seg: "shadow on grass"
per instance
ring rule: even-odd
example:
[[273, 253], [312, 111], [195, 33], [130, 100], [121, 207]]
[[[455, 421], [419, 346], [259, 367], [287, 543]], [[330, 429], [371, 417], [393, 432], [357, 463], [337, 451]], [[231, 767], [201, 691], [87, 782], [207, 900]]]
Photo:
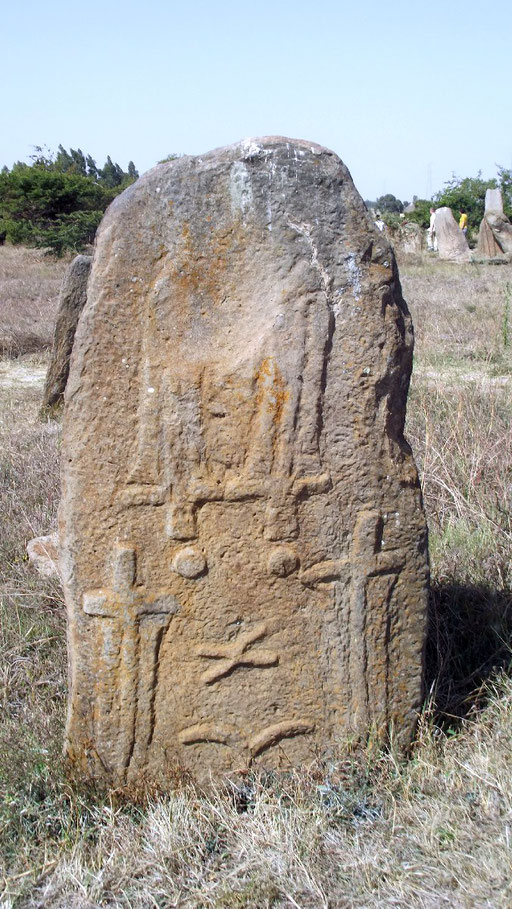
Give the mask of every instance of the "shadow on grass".
[[512, 591], [498, 590], [485, 586], [466, 585], [452, 581], [432, 584], [430, 600], [426, 654], [426, 691], [432, 697], [434, 710], [441, 725], [460, 718], [485, 705], [487, 695], [486, 682], [499, 671], [512, 670]]

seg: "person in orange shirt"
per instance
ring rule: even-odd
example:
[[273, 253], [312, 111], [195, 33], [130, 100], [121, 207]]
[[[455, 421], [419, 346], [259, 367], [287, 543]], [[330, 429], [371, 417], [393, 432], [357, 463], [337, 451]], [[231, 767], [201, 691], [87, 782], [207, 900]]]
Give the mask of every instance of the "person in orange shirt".
[[466, 213], [461, 211], [460, 216], [459, 223], [459, 227], [462, 231], [465, 236], [467, 232], [468, 217]]

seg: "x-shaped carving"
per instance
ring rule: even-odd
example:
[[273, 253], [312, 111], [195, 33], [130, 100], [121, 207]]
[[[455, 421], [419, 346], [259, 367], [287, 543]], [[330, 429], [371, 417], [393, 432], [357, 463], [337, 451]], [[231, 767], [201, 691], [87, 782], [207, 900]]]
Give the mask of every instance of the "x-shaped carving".
[[242, 633], [232, 642], [225, 644], [210, 643], [198, 646], [196, 651], [199, 656], [208, 657], [218, 661], [201, 675], [201, 679], [204, 684], [211, 684], [231, 672], [235, 667], [244, 666], [262, 667], [276, 665], [280, 659], [277, 651], [260, 648], [252, 650], [252, 645], [267, 635], [268, 631], [266, 623], [262, 622], [256, 624], [251, 630]]

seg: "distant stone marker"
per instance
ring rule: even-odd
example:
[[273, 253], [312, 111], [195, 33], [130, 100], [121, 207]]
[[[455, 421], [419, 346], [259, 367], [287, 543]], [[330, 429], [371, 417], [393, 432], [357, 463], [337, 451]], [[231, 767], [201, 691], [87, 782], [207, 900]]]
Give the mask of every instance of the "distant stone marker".
[[503, 215], [503, 204], [501, 190], [499, 189], [487, 189], [485, 197], [485, 214], [492, 213]]
[[494, 236], [496, 242], [504, 255], [508, 257], [512, 257], [512, 226], [508, 218], [503, 214], [493, 212], [489, 212], [484, 216]]
[[512, 258], [512, 226], [509, 220], [504, 214], [502, 197], [500, 189], [487, 189], [485, 200], [485, 213], [480, 225], [477, 249], [477, 254], [485, 258]]
[[481, 221], [480, 225], [476, 250], [478, 256], [486, 258], [495, 258], [502, 255], [502, 250], [496, 240], [493, 232], [485, 216]]
[[470, 261], [471, 255], [467, 241], [465, 236], [459, 228], [449, 207], [441, 207], [436, 210], [435, 228], [437, 238], [439, 257], [441, 259], [456, 261], [461, 262]]
[[416, 255], [421, 254], [425, 246], [423, 230], [419, 225], [413, 222], [408, 222], [399, 225], [395, 230], [390, 232], [394, 248], [398, 254], [407, 255]]
[[329, 754], [344, 737], [393, 728], [399, 739], [409, 740], [421, 700], [427, 581], [426, 532], [416, 468], [402, 432], [413, 345], [411, 320], [402, 296], [391, 247], [374, 227], [344, 165], [332, 152], [310, 143], [276, 137], [249, 141], [195, 158], [186, 157], [155, 167], [113, 202], [99, 230], [86, 307], [79, 324], [66, 396], [60, 529], [61, 562], [69, 617], [71, 687], [66, 749], [71, 759], [92, 771], [123, 779], [134, 777], [165, 779], [179, 765], [199, 777], [256, 766], [287, 769]]
[[69, 372], [70, 359], [78, 320], [86, 301], [87, 286], [92, 260], [92, 256], [78, 255], [73, 259], [65, 273], [60, 293], [56, 324], [52, 351], [43, 394], [43, 409], [58, 407], [62, 403]]

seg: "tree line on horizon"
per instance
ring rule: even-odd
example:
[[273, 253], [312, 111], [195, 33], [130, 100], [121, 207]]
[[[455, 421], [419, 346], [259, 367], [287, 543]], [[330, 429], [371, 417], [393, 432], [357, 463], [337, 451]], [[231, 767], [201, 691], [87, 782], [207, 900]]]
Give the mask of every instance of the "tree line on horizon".
[[[103, 167], [80, 149], [66, 148], [59, 144], [56, 154], [40, 146], [35, 147], [29, 163], [17, 161], [10, 170], [6, 165], [0, 172], [0, 242], [45, 248], [59, 256], [66, 252], [80, 252], [94, 241], [96, 231], [107, 207], [116, 196], [137, 179], [139, 175], [134, 163], [130, 161], [126, 171], [108, 155]], [[417, 223], [424, 228], [428, 227], [431, 207], [449, 206], [457, 219], [461, 211], [467, 212], [470, 232], [476, 232], [484, 215], [485, 193], [488, 188], [501, 188], [505, 214], [512, 218], [512, 170], [498, 166], [496, 178], [483, 180], [480, 171], [476, 177], [453, 177], [430, 199], [413, 198], [414, 210], [406, 214], [406, 219]], [[378, 210], [385, 221], [392, 226], [404, 221], [402, 216], [408, 204], [389, 192], [374, 201], [366, 200], [367, 207]], [[166, 160], [173, 160], [178, 155], [169, 155]]]
[[[451, 179], [429, 199], [413, 198], [414, 210], [405, 214], [406, 219], [418, 224], [425, 229], [429, 227], [430, 208], [449, 207], [457, 220], [461, 212], [468, 214], [468, 224], [470, 231], [477, 232], [485, 212], [485, 196], [487, 189], [500, 189], [502, 194], [505, 214], [512, 219], [512, 170], [497, 165], [497, 177], [486, 180], [482, 179], [481, 172], [475, 177], [467, 177], [461, 178], [453, 174]], [[401, 216], [409, 203], [403, 202], [392, 194], [385, 194], [374, 201], [366, 200], [367, 207], [379, 211], [384, 221], [392, 226], [404, 220]]]
[[99, 167], [91, 155], [83, 153], [81, 149], [66, 150], [61, 144], [55, 154], [37, 145], [29, 163], [17, 161], [10, 170], [6, 165], [0, 173], [0, 242], [47, 248], [60, 257], [65, 251], [79, 252], [93, 242], [96, 231], [106, 209], [115, 196], [136, 180], [139, 175], [134, 163], [130, 161], [126, 172], [108, 156], [103, 167]]

